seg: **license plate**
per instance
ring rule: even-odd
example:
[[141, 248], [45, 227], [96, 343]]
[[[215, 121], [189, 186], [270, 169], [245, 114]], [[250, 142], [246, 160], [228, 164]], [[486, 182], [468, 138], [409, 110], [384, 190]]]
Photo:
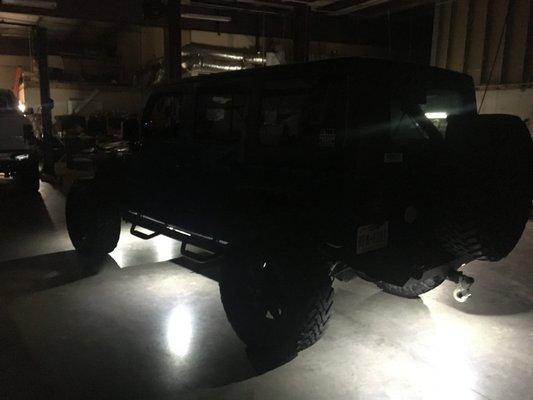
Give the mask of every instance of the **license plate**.
[[388, 222], [381, 224], [375, 224], [362, 226], [358, 228], [357, 233], [357, 237], [356, 250], [357, 254], [360, 254], [379, 249], [387, 247], [388, 243]]

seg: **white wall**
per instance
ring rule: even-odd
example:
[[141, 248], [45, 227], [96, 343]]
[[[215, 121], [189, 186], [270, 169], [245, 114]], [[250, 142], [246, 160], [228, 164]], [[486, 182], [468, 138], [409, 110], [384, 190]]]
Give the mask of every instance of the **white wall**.
[[[142, 103], [142, 97], [139, 90], [126, 88], [100, 87], [100, 91], [93, 101], [101, 103], [104, 111], [114, 111], [130, 113], [134, 113], [139, 111]], [[83, 100], [89, 97], [96, 88], [92, 87], [83, 88], [77, 87], [68, 87], [68, 85], [55, 85], [51, 84], [51, 97], [54, 101], [54, 108], [52, 112], [53, 116], [68, 114], [68, 100]], [[25, 88], [25, 94], [26, 106], [36, 109], [40, 104], [40, 97], [39, 88], [35, 87]], [[86, 115], [92, 111], [90, 105], [79, 114]]]
[[15, 71], [18, 65], [22, 66], [24, 70], [30, 69], [30, 58], [27, 56], [22, 56], [0, 55], [0, 89], [11, 89], [13, 86], [15, 75]]
[[218, 33], [214, 32], [200, 31], [191, 30], [191, 31], [182, 31], [182, 39], [183, 45], [192, 42], [210, 45], [231, 47], [240, 48], [249, 48], [255, 46], [255, 38], [252, 36], [237, 34]]
[[[529, 129], [533, 134], [533, 88], [522, 89], [518, 88], [489, 89], [487, 92], [481, 113], [501, 113], [510, 114], [518, 116], [525, 121]], [[478, 108], [481, 103], [484, 91], [484, 89], [479, 89], [476, 93]]]
[[143, 65], [151, 61], [155, 60], [159, 58], [164, 57], [164, 32], [163, 28], [155, 27], [143, 27], [141, 37], [141, 61]]

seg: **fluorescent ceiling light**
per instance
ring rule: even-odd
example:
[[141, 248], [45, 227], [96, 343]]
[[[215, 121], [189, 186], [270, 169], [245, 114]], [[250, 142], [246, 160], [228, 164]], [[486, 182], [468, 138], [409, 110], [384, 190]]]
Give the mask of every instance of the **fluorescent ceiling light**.
[[4, 5], [17, 6], [34, 8], [53, 9], [57, 8], [57, 1], [35, 0], [2, 0], [2, 4]]
[[231, 22], [232, 18], [228, 16], [212, 15], [203, 14], [189, 13], [184, 13], [180, 15], [182, 16], [180, 17], [185, 18], [192, 19], [219, 22]]
[[446, 119], [447, 117], [447, 113], [445, 112], [427, 112], [429, 113], [425, 113], [426, 118], [431, 119]]

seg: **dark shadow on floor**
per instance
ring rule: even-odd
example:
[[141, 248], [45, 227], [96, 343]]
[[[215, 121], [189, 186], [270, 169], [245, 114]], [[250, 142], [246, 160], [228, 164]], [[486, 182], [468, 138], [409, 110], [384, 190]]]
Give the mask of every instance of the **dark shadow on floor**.
[[27, 349], [20, 333], [7, 312], [6, 308], [0, 306], [0, 341], [1, 345], [0, 354], [0, 385], [1, 391], [0, 398], [13, 400], [16, 399], [30, 399], [51, 398], [53, 395], [53, 388], [48, 384], [39, 371], [39, 366], [33, 358]]
[[42, 197], [40, 193], [25, 193], [17, 190], [8, 183], [0, 182], [0, 227], [2, 227], [2, 237], [0, 237], [0, 241], [37, 231], [41, 231], [46, 232], [54, 229], [54, 226]]
[[94, 275], [104, 268], [119, 268], [115, 261], [109, 256], [99, 260], [89, 259], [81, 256], [74, 250], [0, 262], [0, 299], [9, 299], [17, 296], [40, 291], [74, 282]]

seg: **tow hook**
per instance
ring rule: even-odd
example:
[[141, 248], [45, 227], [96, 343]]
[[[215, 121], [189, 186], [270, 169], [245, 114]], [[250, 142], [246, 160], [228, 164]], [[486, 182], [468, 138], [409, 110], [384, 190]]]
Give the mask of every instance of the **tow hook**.
[[457, 284], [456, 288], [453, 291], [453, 296], [455, 300], [461, 303], [466, 302], [471, 295], [470, 289], [474, 282], [474, 278], [468, 276], [458, 271], [454, 271], [449, 274], [447, 278]]

